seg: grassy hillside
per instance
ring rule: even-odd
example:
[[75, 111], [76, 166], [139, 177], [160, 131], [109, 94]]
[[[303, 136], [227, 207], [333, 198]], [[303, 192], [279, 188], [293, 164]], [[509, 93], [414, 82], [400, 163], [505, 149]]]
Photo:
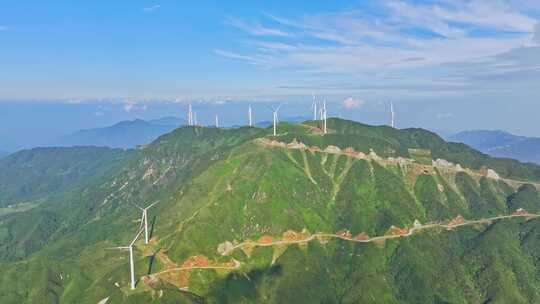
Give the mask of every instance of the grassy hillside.
[[[447, 230], [441, 228], [426, 230], [409, 237], [369, 243], [357, 243], [342, 239], [322, 238], [298, 245], [252, 246], [249, 240], [262, 244], [284, 240], [302, 240], [317, 232], [356, 236], [377, 236], [391, 233], [392, 229], [413, 227], [416, 223], [445, 222], [460, 215], [468, 219], [478, 219], [513, 213], [520, 208], [540, 213], [538, 189], [532, 184], [492, 178], [475, 173], [490, 167], [505, 178], [535, 182], [540, 180], [539, 167], [508, 160], [493, 159], [464, 145], [446, 143], [433, 133], [418, 129], [398, 130], [387, 127], [374, 127], [332, 118], [329, 122], [330, 134], [320, 135], [316, 122], [280, 126], [280, 135], [274, 138], [267, 129], [243, 128], [231, 130], [185, 127], [163, 136], [147, 147], [133, 152], [114, 172], [56, 196], [56, 203], [0, 218], [0, 245], [8, 240], [18, 245], [1, 247], [0, 303], [95, 303], [107, 297], [111, 303], [341, 303], [532, 303], [540, 301], [539, 261], [540, 225], [538, 220], [521, 218], [494, 221]], [[127, 244], [136, 233], [140, 214], [133, 204], [146, 205], [154, 201], [160, 201], [150, 212], [152, 237], [150, 245], [138, 240], [135, 248], [137, 287], [133, 292], [128, 287], [129, 272], [127, 253], [106, 248]], [[289, 143], [294, 140], [323, 149], [331, 145], [369, 154], [371, 149], [384, 159], [362, 158], [344, 154], [267, 145], [271, 140]], [[428, 159], [444, 158], [472, 170], [455, 172], [432, 167]], [[411, 157], [416, 162], [396, 163], [384, 161], [388, 157]], [[195, 266], [218, 267], [214, 269], [181, 270], [177, 268]], [[20, 247], [30, 249], [20, 256], [9, 251]], [[26, 232], [13, 238], [13, 230]]]
[[122, 160], [127, 153], [121, 150], [115, 149], [92, 147], [77, 147], [73, 148], [37, 148], [18, 152], [10, 155], [0, 160], [0, 208], [37, 199], [43, 200], [48, 195], [61, 192], [74, 185], [82, 183], [93, 177], [102, 175], [116, 163]]

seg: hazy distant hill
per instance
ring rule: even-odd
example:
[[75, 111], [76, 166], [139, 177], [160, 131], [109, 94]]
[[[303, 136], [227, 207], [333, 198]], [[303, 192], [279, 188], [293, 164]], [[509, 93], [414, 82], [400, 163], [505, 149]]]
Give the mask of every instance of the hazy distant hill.
[[9, 153], [10, 152], [0, 150], [0, 158], [1, 158], [8, 155]]
[[540, 138], [518, 136], [499, 130], [494, 131], [484, 130], [478, 130], [474, 131], [466, 131], [455, 134], [448, 137], [448, 140], [458, 142], [464, 143], [472, 147], [492, 156], [512, 158], [525, 162], [531, 162], [540, 163]]
[[181, 119], [173, 117], [166, 117], [148, 121], [139, 119], [128, 121], [123, 121], [108, 127], [91, 129], [81, 130], [69, 135], [63, 137], [57, 142], [52, 144], [59, 146], [104, 146], [114, 148], [131, 148], [140, 145], [147, 144], [154, 140], [158, 137], [175, 129], [185, 123]]

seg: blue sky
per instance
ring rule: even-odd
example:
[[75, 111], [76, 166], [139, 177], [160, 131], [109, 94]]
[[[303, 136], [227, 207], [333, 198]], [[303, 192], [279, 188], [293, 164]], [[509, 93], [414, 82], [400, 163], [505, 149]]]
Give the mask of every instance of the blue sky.
[[[314, 93], [334, 103], [336, 112], [366, 114], [371, 109], [392, 99], [402, 109], [407, 109], [406, 126], [415, 125], [419, 116], [432, 115], [429, 128], [456, 129], [455, 123], [472, 128], [503, 128], [517, 133], [540, 136], [540, 131], [517, 120], [500, 121], [500, 117], [508, 114], [508, 103], [519, 114], [522, 108], [528, 115], [540, 115], [540, 0], [484, 0], [294, 1], [68, 1], [4, 1], [0, 6], [0, 103], [34, 102], [74, 104], [112, 102], [121, 108], [138, 103], [140, 117], [153, 116], [140, 109], [155, 107], [154, 113], [168, 114], [167, 103], [242, 101], [305, 102]], [[107, 122], [130, 117], [137, 111], [124, 111], [123, 116], [109, 116]], [[94, 108], [88, 111], [89, 118], [99, 111]], [[97, 118], [95, 124], [105, 123]]]

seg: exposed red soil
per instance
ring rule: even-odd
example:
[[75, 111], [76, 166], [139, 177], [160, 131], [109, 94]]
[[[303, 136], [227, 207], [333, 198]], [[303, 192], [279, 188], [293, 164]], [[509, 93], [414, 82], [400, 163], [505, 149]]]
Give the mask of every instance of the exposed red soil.
[[182, 264], [182, 267], [206, 267], [210, 266], [210, 261], [207, 257], [203, 256], [193, 256], [189, 258]]
[[345, 154], [352, 157], [356, 157], [358, 155], [358, 151], [357, 153], [352, 147], [348, 147], [343, 150], [344, 154]]
[[258, 241], [259, 244], [268, 244], [273, 242], [274, 240], [272, 236], [266, 235], [264, 235], [260, 237]]
[[370, 239], [369, 235], [364, 232], [362, 232], [360, 233], [356, 236], [357, 241], [358, 240], [366, 240]]
[[393, 226], [392, 225], [385, 235], [406, 235], [409, 231], [409, 230], [405, 228], [401, 228]]

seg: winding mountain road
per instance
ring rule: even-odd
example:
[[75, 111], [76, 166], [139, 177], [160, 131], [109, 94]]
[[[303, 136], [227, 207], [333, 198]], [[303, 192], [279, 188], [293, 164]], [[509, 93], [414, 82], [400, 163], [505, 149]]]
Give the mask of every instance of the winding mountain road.
[[249, 245], [261, 247], [285, 245], [308, 243], [318, 238], [336, 238], [348, 241], [360, 243], [368, 243], [372, 242], [411, 236], [418, 231], [437, 228], [452, 229], [464, 226], [479, 224], [486, 224], [493, 221], [512, 218], [528, 218], [528, 219], [540, 217], [540, 214], [535, 214], [528, 213], [524, 214], [502, 215], [489, 218], [474, 220], [466, 220], [465, 222], [456, 224], [443, 224], [437, 223], [420, 225], [412, 228], [405, 234], [399, 234], [378, 236], [365, 239], [357, 239], [338, 234], [328, 233], [316, 233], [307, 238], [299, 240], [283, 240], [264, 243], [260, 243], [252, 241], [248, 241], [238, 244], [221, 254], [224, 255], [228, 255], [235, 250], [244, 246]]
[[[516, 213], [509, 215], [502, 215], [493, 217], [474, 220], [465, 220], [460, 223], [453, 224], [433, 223], [417, 225], [410, 229], [406, 233], [377, 236], [364, 239], [359, 239], [343, 235], [332, 233], [316, 233], [304, 239], [298, 240], [283, 240], [261, 243], [253, 241], [246, 241], [236, 245], [223, 252], [222, 255], [228, 255], [240, 248], [247, 245], [258, 247], [280, 246], [298, 244], [304, 244], [320, 238], [330, 238], [341, 239], [347, 241], [359, 243], [367, 243], [405, 237], [409, 237], [420, 231], [424, 230], [440, 228], [449, 230], [460, 227], [481, 224], [487, 224], [494, 221], [515, 218], [522, 218], [531, 219], [540, 217], [540, 214], [526, 213]], [[150, 275], [150, 277], [154, 278], [167, 273], [178, 271], [187, 271], [199, 269], [226, 270], [235, 270], [241, 268], [241, 263], [233, 258], [234, 265], [230, 266], [191, 266], [170, 268]]]

